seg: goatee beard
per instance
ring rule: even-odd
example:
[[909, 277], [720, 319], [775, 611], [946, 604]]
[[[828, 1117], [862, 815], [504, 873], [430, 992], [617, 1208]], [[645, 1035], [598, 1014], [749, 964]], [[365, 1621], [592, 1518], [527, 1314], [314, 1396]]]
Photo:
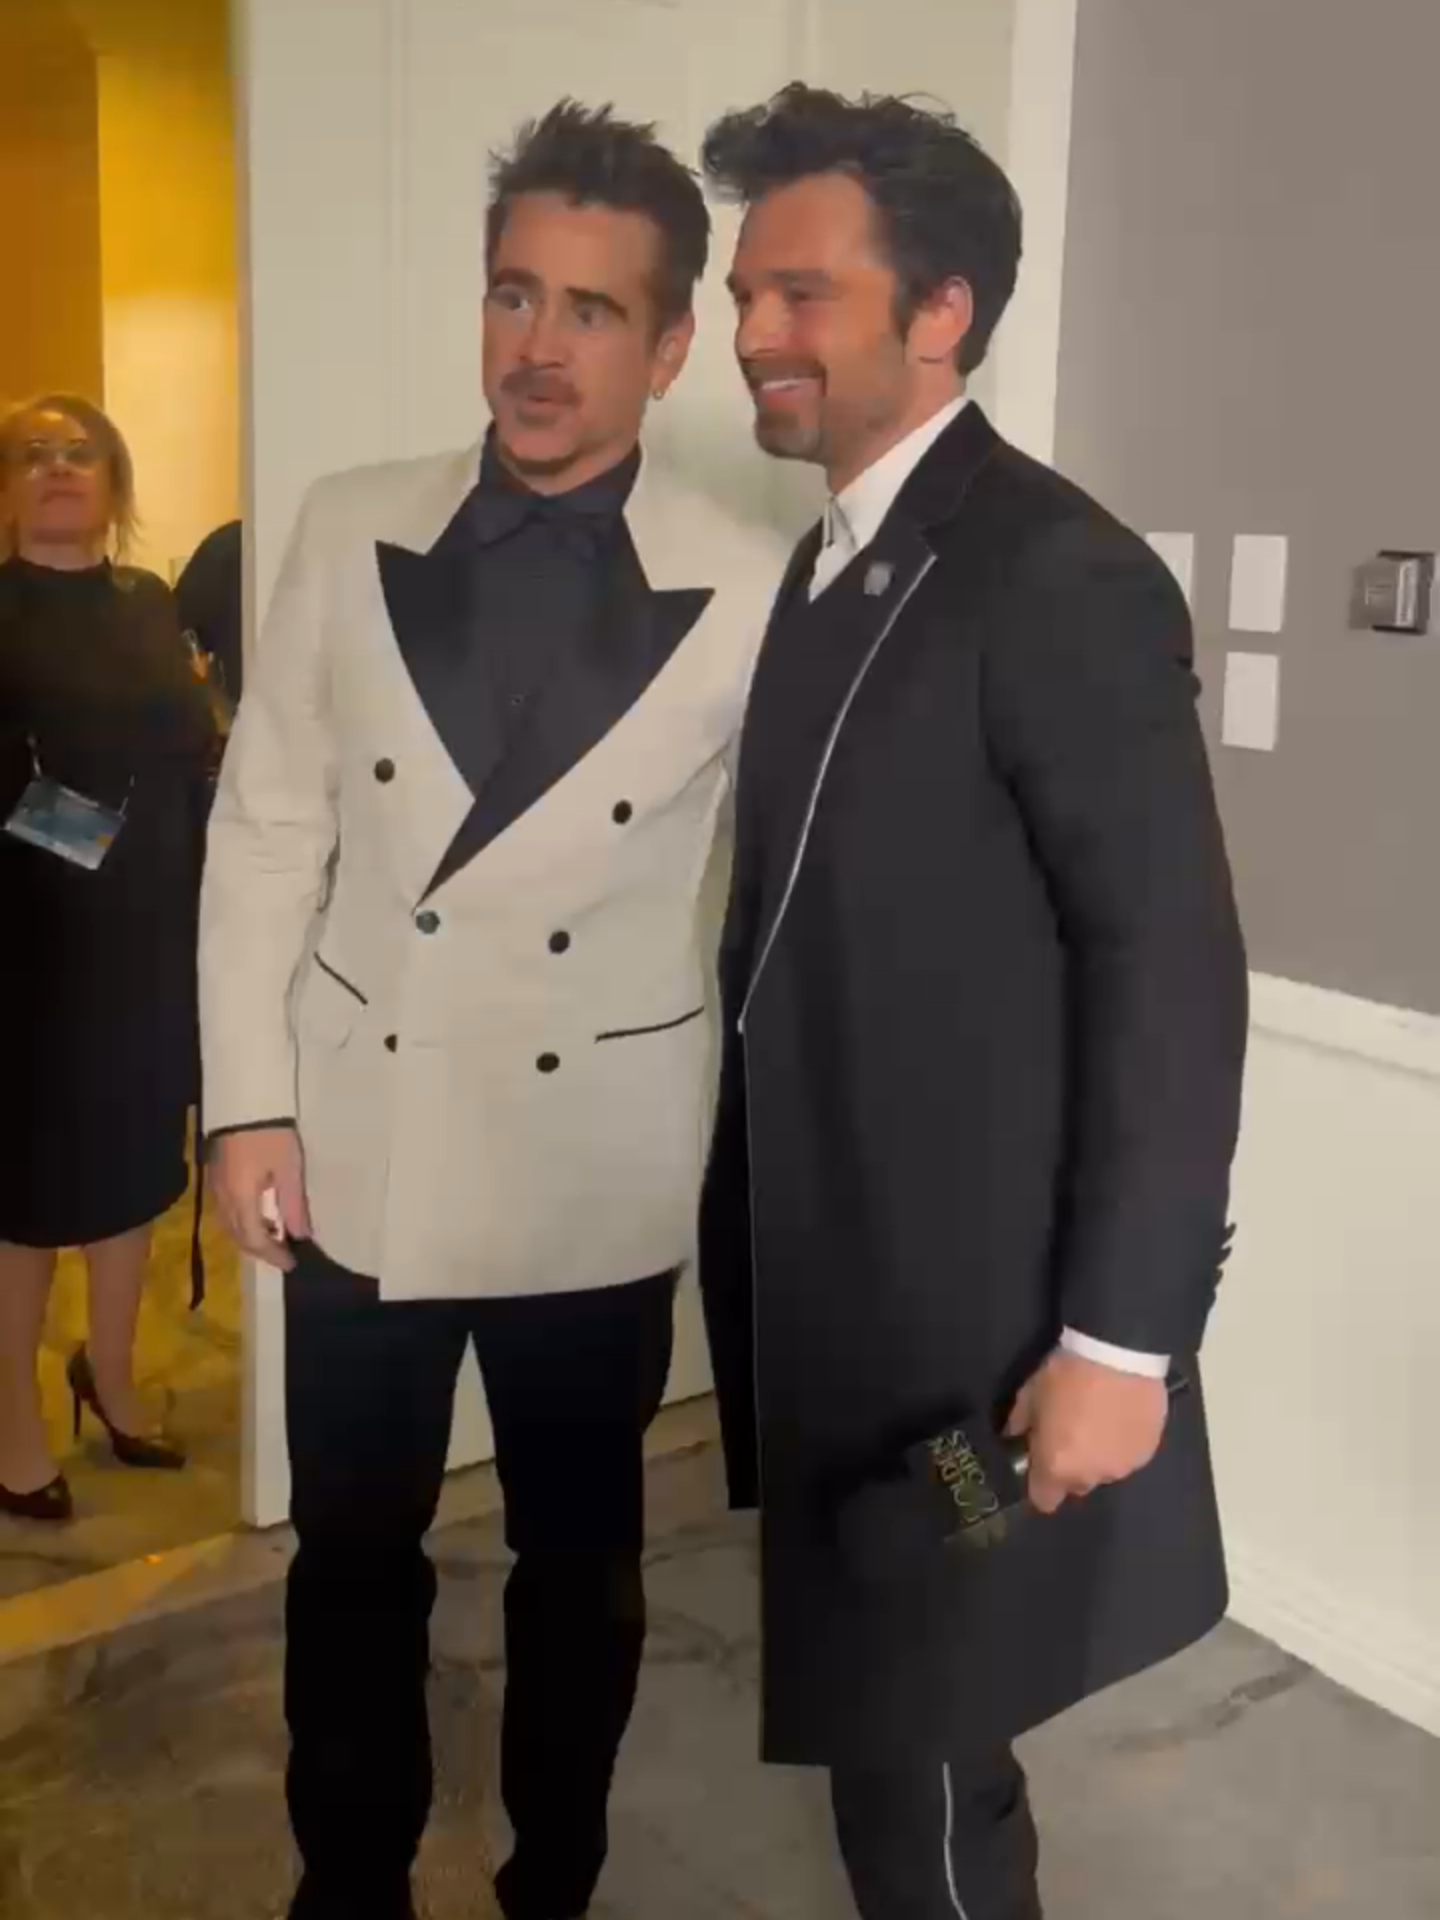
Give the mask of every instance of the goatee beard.
[[758, 416], [755, 425], [755, 437], [761, 449], [772, 457], [823, 465], [823, 437], [819, 427], [802, 427], [799, 423], [765, 419]]

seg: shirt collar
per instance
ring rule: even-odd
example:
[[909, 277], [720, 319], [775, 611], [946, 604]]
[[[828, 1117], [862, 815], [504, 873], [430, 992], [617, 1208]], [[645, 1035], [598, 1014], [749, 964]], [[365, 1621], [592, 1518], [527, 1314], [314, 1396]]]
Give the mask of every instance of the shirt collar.
[[619, 522], [640, 470], [641, 456], [638, 446], [611, 468], [579, 486], [557, 494], [539, 494], [500, 460], [492, 429], [484, 447], [478, 482], [461, 513], [470, 537], [485, 546], [503, 539], [529, 520], [542, 520], [564, 537], [575, 537], [580, 544], [598, 542]]
[[827, 503], [824, 524], [825, 547], [838, 543], [847, 555], [857, 554], [872, 543], [902, 489], [929, 450], [969, 403], [969, 395], [961, 395], [913, 430]]

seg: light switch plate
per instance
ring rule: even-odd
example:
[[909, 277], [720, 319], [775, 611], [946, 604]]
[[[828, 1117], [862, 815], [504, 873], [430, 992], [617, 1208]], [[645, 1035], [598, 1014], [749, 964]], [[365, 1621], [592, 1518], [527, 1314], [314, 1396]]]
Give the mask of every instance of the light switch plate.
[[1351, 627], [1387, 634], [1424, 635], [1430, 630], [1436, 555], [1432, 552], [1386, 549], [1356, 570], [1351, 608]]
[[1279, 660], [1278, 655], [1234, 652], [1227, 654], [1224, 685], [1222, 741], [1225, 746], [1253, 751], [1274, 752], [1278, 739]]
[[1236, 632], [1280, 633], [1285, 621], [1288, 558], [1288, 539], [1284, 536], [1243, 534], [1235, 536], [1232, 559], [1229, 626]]
[[1156, 554], [1168, 567], [1193, 611], [1194, 602], [1193, 595], [1195, 549], [1195, 535], [1183, 532], [1155, 532], [1145, 536], [1148, 544]]

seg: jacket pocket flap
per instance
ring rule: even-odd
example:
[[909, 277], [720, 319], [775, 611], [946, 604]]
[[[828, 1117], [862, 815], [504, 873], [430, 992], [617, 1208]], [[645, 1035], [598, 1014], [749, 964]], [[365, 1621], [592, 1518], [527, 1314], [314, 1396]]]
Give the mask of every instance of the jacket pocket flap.
[[618, 1029], [600, 1033], [596, 1037], [596, 1044], [664, 1034], [688, 1026], [704, 1016], [706, 1008], [702, 1005], [679, 1017], [658, 1023], [630, 1028]]
[[299, 998], [297, 1012], [297, 1029], [301, 1040], [311, 1040], [333, 1047], [342, 1046], [349, 1038], [365, 1005], [352, 988], [317, 961], [312, 967]]

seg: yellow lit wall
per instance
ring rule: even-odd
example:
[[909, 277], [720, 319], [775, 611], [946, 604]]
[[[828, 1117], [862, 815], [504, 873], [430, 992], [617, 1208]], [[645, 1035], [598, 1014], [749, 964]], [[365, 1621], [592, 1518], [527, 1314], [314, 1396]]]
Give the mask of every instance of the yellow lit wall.
[[143, 529], [138, 560], [166, 576], [213, 527], [236, 516], [239, 489], [238, 330], [235, 248], [235, 188], [228, 76], [219, 62], [204, 70], [163, 50], [101, 56], [98, 66], [102, 284], [106, 403], [130, 440], [136, 463]]
[[97, 171], [97, 98], [93, 57], [78, 31], [58, 11], [22, 0], [0, 0], [0, 249], [0, 406], [50, 388], [99, 397], [103, 380], [99, 243], [100, 217]]
[[168, 577], [207, 532], [239, 512], [239, 397], [235, 182], [226, 0], [0, 0], [0, 284], [0, 401], [44, 388], [74, 389], [102, 401], [125, 433], [135, 456], [143, 525], [135, 559]]
[[136, 462], [143, 527], [136, 559], [168, 577], [212, 528], [237, 515], [239, 492], [239, 404], [235, 173], [225, 0], [72, 0], [97, 49], [105, 402], [129, 438]]

